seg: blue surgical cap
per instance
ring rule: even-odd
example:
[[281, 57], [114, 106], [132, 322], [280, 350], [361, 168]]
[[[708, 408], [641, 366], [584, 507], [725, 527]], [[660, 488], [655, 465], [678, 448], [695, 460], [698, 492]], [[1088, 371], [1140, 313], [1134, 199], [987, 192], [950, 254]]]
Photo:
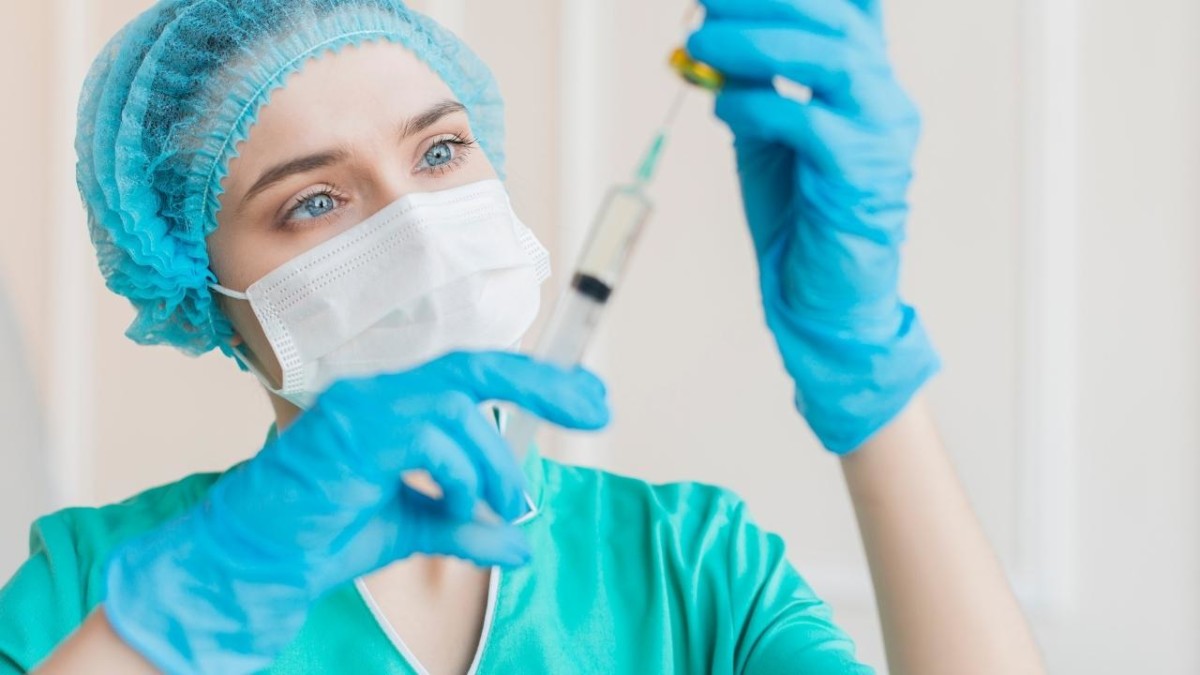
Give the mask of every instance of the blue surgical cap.
[[82, 94], [76, 143], [78, 184], [87, 210], [91, 235], [108, 288], [132, 301], [137, 315], [126, 335], [140, 344], [169, 344], [195, 355], [223, 345], [232, 332], [207, 287], [215, 279], [210, 269], [205, 238], [216, 229], [222, 178], [272, 92], [311, 60], [352, 45], [384, 40], [405, 46], [442, 78], [467, 109], [474, 135], [498, 171], [503, 172], [503, 106], [494, 80], [487, 66], [452, 34], [397, 0], [162, 0], [127, 26], [108, 43], [92, 67]]

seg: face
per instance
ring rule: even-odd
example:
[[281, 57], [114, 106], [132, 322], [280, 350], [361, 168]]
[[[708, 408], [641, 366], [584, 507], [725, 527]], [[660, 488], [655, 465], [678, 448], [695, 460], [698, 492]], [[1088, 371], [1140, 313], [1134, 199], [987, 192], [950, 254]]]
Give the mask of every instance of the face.
[[[309, 64], [274, 93], [230, 165], [218, 216], [218, 227], [208, 241], [211, 268], [222, 285], [240, 292], [282, 264], [359, 223], [407, 194], [445, 190], [496, 177], [496, 172], [471, 135], [467, 114], [444, 82], [405, 48], [391, 43], [370, 43], [321, 58]], [[235, 329], [234, 347], [244, 343], [264, 374], [279, 384], [282, 371], [248, 302], [220, 297], [221, 306]]]

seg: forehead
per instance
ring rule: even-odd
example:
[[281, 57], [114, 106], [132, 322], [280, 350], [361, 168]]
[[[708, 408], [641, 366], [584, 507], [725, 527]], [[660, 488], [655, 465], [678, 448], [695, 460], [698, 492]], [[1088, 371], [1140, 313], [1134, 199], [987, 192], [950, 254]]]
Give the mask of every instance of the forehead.
[[425, 111], [431, 106], [454, 97], [448, 85], [409, 50], [395, 42], [379, 41], [344, 48], [317, 58], [289, 77], [284, 86], [272, 93], [269, 102], [263, 107], [230, 167], [231, 178], [238, 173], [238, 167], [267, 165], [280, 150], [289, 155], [328, 148], [331, 143], [348, 143], [375, 132], [394, 133], [402, 120]]

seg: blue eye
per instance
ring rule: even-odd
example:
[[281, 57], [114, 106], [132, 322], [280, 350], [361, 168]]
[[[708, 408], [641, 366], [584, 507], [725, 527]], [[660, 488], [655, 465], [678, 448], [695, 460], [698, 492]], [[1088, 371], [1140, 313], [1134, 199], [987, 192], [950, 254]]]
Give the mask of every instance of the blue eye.
[[438, 140], [424, 153], [419, 166], [415, 169], [419, 172], [436, 175], [441, 175], [455, 169], [465, 161], [476, 144], [475, 140], [468, 136], [456, 134]]
[[434, 168], [445, 165], [453, 161], [455, 155], [451, 145], [451, 141], [441, 141], [430, 148], [424, 155], [424, 161], [427, 167]]
[[337, 208], [337, 202], [331, 194], [324, 192], [305, 197], [289, 214], [290, 220], [307, 220], [317, 218], [327, 214]]

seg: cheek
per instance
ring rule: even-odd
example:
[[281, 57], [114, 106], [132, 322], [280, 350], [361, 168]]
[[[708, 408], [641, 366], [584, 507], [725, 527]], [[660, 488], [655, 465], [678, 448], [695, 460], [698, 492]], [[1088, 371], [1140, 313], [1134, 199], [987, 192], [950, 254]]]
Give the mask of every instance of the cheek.
[[234, 331], [257, 361], [260, 368], [276, 382], [280, 380], [281, 369], [262, 327], [248, 302], [222, 298], [220, 302], [220, 308], [233, 327]]
[[498, 178], [498, 174], [490, 160], [481, 148], [476, 148], [474, 152], [475, 156], [470, 163], [473, 165], [472, 169], [474, 181]]
[[[209, 266], [221, 285], [237, 291], [244, 291], [252, 281], [247, 282], [243, 271], [245, 266], [240, 260], [247, 247], [244, 236], [239, 234], [231, 224], [220, 221], [217, 228], [208, 238], [206, 244], [209, 257]], [[228, 312], [234, 309], [227, 304], [222, 306]]]
[[306, 242], [300, 237], [281, 238], [268, 227], [242, 223], [222, 224], [207, 240], [210, 267], [221, 285], [236, 291], [244, 292], [247, 288], [287, 261], [305, 250]]
[[268, 344], [263, 330], [249, 303], [244, 301], [221, 298], [220, 307], [225, 316], [230, 322], [236, 334], [257, 354], [260, 346]]

